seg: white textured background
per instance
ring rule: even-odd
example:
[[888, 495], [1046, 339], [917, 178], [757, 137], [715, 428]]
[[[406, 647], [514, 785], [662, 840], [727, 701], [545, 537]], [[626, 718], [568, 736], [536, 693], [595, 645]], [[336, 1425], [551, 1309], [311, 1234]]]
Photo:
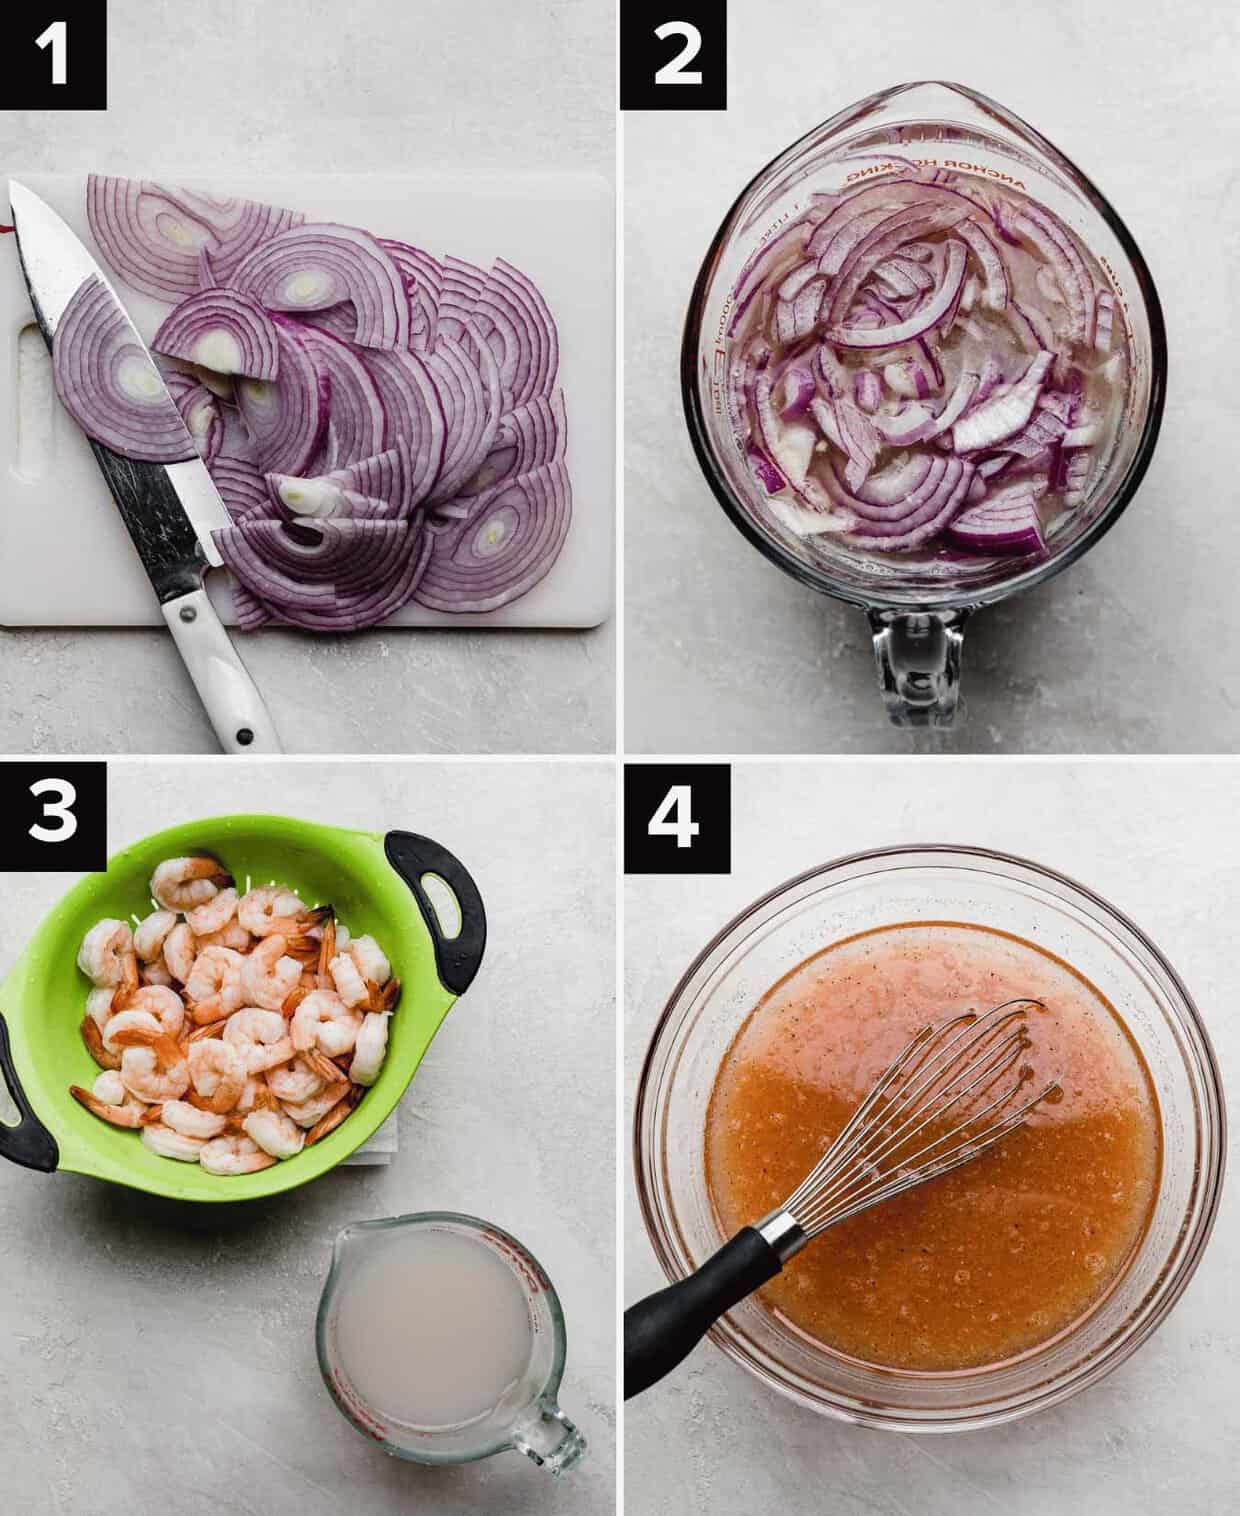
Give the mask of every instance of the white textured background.
[[[876, 1516], [1234, 1516], [1240, 1497], [1240, 1209], [1233, 1172], [1211, 1242], [1183, 1298], [1151, 1340], [1103, 1382], [1057, 1408], [993, 1431], [920, 1437], [865, 1430], [819, 1418], [768, 1391], [711, 1344], [625, 1410], [626, 1516], [752, 1516], [776, 1512]], [[1234, 923], [1240, 903], [1240, 777], [1234, 763], [982, 761], [949, 765], [926, 760], [738, 765], [733, 768], [733, 874], [691, 880], [632, 878], [626, 884], [625, 1061], [629, 1119], [637, 1074], [654, 1023], [683, 969], [730, 916], [792, 875], [855, 849], [923, 842], [987, 845], [1020, 854], [1080, 879], [1134, 918], [1180, 972], [1207, 1024], [1233, 1108], [1240, 1104], [1240, 1019], [1236, 1014]], [[664, 1284], [637, 1210], [629, 1162], [626, 1178], [626, 1302]]]
[[[9, 1516], [373, 1516], [408, 1510], [431, 1516], [604, 1516], [615, 1507], [614, 779], [609, 764], [273, 764], [212, 760], [195, 764], [110, 764], [112, 850], [166, 825], [236, 810], [274, 811], [345, 826], [416, 829], [449, 846], [475, 876], [488, 911], [489, 945], [477, 981], [450, 1012], [399, 1107], [399, 1155], [389, 1168], [338, 1168], [294, 1192], [250, 1205], [193, 1208], [70, 1174], [40, 1175], [0, 1161], [0, 1508]], [[449, 1471], [389, 1459], [348, 1426], [321, 1385], [314, 1348], [314, 1316], [335, 1233], [348, 1222], [425, 1209], [454, 1209], [491, 1218], [525, 1241], [551, 1275], [565, 1308], [569, 1350], [561, 1404], [591, 1441], [586, 1463], [557, 1482], [515, 1452]], [[0, 972], [5, 972], [71, 878], [50, 874], [7, 876]]]
[[[614, 175], [613, 11], [609, 4], [546, 0], [536, 6], [484, 0], [419, 0], [414, 6], [367, 0], [315, 4], [300, 0], [216, 0], [198, 7], [165, 0], [109, 0], [110, 104], [107, 113], [0, 114], [0, 162], [37, 171], [105, 170], [118, 174], [219, 172], [241, 162], [248, 173], [385, 172], [478, 174], [565, 169]], [[342, 638], [267, 631], [238, 641], [290, 752], [600, 752], [614, 745], [614, 627], [610, 625], [580, 632], [371, 631]], [[163, 631], [0, 631], [0, 751], [215, 752], [216, 742], [170, 640]], [[44, 562], [23, 570], [54, 575], [56, 565]]]
[[[1060, 0], [981, 6], [974, 0], [887, 0], [883, 5], [810, 5], [803, 0], [732, 0], [728, 112], [625, 115], [626, 399], [626, 746], [636, 752], [1231, 752], [1240, 749], [1240, 717], [1231, 674], [1240, 646], [1234, 602], [1240, 531], [1234, 484], [1235, 401], [1225, 381], [1240, 335], [1232, 262], [1239, 237], [1240, 21], [1235, 7], [1216, 3], [1171, 7], [1148, 0]], [[799, 586], [747, 544], [716, 503], [694, 460], [682, 417], [678, 373], [681, 325], [701, 257], [734, 197], [759, 167], [820, 121], [873, 91], [912, 79], [954, 79], [990, 95], [1032, 123], [1085, 169], [1117, 208], [1147, 259], [1164, 306], [1171, 350], [1168, 400], [1161, 438], [1144, 484], [1113, 531], [1082, 561], [1029, 595], [977, 616], [966, 634], [963, 681], [969, 720], [952, 735], [898, 733], [885, 724], [864, 616]]]

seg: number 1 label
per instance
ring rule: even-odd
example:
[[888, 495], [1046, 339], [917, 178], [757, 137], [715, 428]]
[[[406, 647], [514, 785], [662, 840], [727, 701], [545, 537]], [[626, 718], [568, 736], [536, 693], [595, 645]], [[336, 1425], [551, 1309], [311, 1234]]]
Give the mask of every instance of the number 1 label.
[[53, 85], [63, 86], [68, 84], [67, 61], [68, 46], [67, 35], [67, 23], [63, 20], [58, 20], [51, 23], [36, 39], [36, 45], [41, 49], [51, 49], [51, 81]]

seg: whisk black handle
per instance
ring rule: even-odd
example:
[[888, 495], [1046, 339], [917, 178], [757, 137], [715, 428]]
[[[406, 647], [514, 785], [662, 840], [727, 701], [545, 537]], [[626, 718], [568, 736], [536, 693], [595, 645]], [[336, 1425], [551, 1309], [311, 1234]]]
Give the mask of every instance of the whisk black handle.
[[635, 1396], [666, 1375], [689, 1354], [716, 1319], [781, 1271], [782, 1262], [777, 1252], [755, 1228], [748, 1227], [739, 1232], [694, 1273], [626, 1309], [624, 1320], [624, 1398]]

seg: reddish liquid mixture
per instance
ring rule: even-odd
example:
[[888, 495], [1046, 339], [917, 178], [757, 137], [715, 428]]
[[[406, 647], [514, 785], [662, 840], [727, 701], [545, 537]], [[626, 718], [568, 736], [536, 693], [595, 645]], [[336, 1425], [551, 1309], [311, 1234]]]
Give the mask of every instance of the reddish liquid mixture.
[[1021, 1129], [971, 1163], [831, 1228], [799, 1254], [760, 1294], [794, 1328], [830, 1348], [881, 1367], [943, 1372], [994, 1364], [1026, 1352], [1069, 1327], [1101, 1299], [1124, 1270], [1146, 1228], [1160, 1180], [1161, 1140], [1157, 1101], [1144, 1060], [1105, 997], [1066, 964], [1019, 938], [976, 926], [934, 921], [883, 928], [842, 941], [803, 963], [767, 993], [738, 1032], [717, 1074], [706, 1122], [707, 1181], [722, 1231], [727, 1236], [781, 1205], [829, 1146], [880, 1074], [922, 1026], [970, 1009], [982, 1011], [1017, 996], [1037, 997], [1047, 1008], [1028, 1012], [1030, 1094], [1057, 1077], [1063, 1098], [1038, 1106]]

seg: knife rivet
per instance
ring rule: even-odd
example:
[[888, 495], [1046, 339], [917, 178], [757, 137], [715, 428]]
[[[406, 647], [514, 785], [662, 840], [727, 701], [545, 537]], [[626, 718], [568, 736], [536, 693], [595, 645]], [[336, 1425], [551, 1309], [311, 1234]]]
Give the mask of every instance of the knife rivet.
[[186, 623], [192, 623], [196, 618], [196, 609], [187, 605], [181, 609], [179, 613], [180, 619]]
[[254, 735], [253, 731], [247, 728], [241, 728], [236, 734], [236, 739], [239, 744], [243, 746], [249, 746], [254, 740]]

